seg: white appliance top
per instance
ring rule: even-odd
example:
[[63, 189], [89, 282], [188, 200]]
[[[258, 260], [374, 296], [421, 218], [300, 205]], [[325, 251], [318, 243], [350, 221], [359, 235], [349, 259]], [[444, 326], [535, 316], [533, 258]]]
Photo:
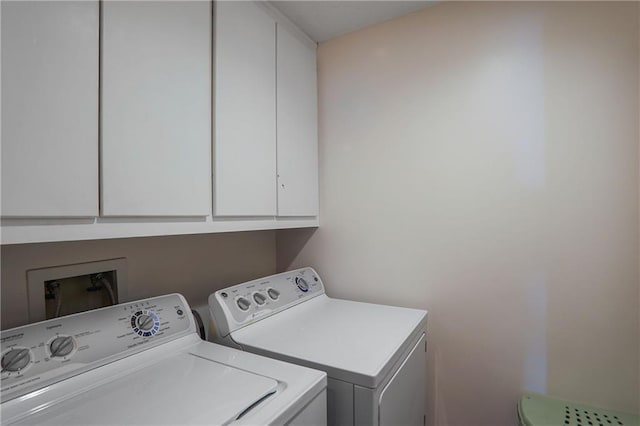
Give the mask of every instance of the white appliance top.
[[[143, 423], [159, 425], [198, 424], [225, 424], [234, 419], [250, 405], [276, 390], [277, 384], [275, 380], [249, 373], [189, 354], [174, 356], [92, 389], [21, 421], [15, 424], [35, 424], [46, 423], [62, 425], [116, 425], [126, 423]], [[216, 381], [225, 385], [216, 385], [211, 382]]]
[[[365, 303], [328, 298], [324, 293], [323, 283], [312, 268], [303, 268], [217, 291], [209, 297], [210, 309], [218, 332], [223, 338], [225, 329], [229, 329], [230, 337], [241, 346], [250, 351], [326, 371], [330, 377], [372, 388], [376, 388], [426, 329], [427, 311]], [[260, 305], [254, 302], [246, 312], [236, 303], [239, 297], [250, 298], [257, 292], [267, 291], [267, 287], [279, 290], [279, 298]], [[305, 277], [305, 282], [315, 282], [315, 289], [296, 289], [296, 277]], [[226, 321], [218, 322], [222, 316]]]
[[284, 363], [203, 341], [197, 336], [188, 305], [181, 295], [170, 295], [111, 307], [34, 324], [2, 332], [2, 403], [0, 407], [3, 424], [63, 424], [72, 425], [119, 424], [278, 424], [286, 420], [316, 396], [327, 385], [324, 373]]

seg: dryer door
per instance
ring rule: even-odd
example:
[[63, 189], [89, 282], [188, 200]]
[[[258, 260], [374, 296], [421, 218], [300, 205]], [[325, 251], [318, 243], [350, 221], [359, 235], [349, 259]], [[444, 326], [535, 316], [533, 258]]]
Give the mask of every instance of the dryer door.
[[381, 393], [379, 399], [379, 426], [393, 426], [397, 425], [418, 426], [424, 425], [426, 412], [426, 354], [425, 335], [423, 334], [405, 360]]

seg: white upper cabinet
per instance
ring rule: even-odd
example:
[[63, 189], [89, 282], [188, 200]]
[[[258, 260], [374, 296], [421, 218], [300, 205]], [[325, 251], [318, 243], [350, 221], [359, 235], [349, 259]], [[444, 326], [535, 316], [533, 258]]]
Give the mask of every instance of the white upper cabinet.
[[316, 50], [313, 42], [283, 27], [265, 6], [247, 1], [232, 2], [224, 1], [216, 3], [215, 36], [215, 160], [215, 185], [214, 214], [218, 216], [318, 216], [317, 103]]
[[215, 18], [215, 135], [214, 142], [215, 158], [215, 181], [214, 214], [218, 216], [275, 216], [277, 212], [275, 172], [276, 168], [276, 51], [275, 40], [276, 22], [261, 6], [249, 1], [224, 1], [216, 3]]
[[98, 32], [99, 10], [97, 1], [56, 2], [2, 1], [1, 8], [2, 111], [1, 116], [1, 213], [3, 217], [90, 217], [98, 214], [98, 75], [99, 51]]
[[211, 214], [211, 3], [204, 1], [106, 1], [102, 3], [101, 96], [101, 212], [103, 216], [205, 216]]
[[278, 216], [316, 216], [318, 212], [318, 156], [317, 133], [317, 92], [316, 49], [295, 36], [282, 25], [278, 25], [277, 34], [277, 160], [278, 186]]
[[316, 45], [266, 1], [158, 1], [76, 0], [72, 1], [1, 1], [1, 61], [0, 188], [1, 244], [7, 244], [307, 227], [318, 226], [318, 183]]

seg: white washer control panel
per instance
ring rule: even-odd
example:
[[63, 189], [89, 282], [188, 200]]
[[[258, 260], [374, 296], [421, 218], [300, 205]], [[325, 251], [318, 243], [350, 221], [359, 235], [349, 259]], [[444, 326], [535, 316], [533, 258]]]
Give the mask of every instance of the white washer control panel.
[[222, 336], [226, 336], [230, 332], [292, 306], [324, 293], [324, 288], [319, 276], [312, 268], [303, 268], [248, 282], [217, 291], [209, 296], [209, 309], [218, 333]]
[[181, 295], [173, 294], [108, 307], [45, 321], [0, 332], [1, 396], [3, 402], [112, 361], [196, 331], [189, 306]]

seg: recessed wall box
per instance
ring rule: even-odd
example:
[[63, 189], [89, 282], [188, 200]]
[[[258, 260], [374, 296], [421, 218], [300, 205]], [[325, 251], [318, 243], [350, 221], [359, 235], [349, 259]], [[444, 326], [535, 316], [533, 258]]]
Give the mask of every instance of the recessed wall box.
[[37, 269], [27, 271], [29, 321], [32, 323], [124, 302], [128, 300], [127, 283], [127, 265], [125, 257], [108, 260]]

